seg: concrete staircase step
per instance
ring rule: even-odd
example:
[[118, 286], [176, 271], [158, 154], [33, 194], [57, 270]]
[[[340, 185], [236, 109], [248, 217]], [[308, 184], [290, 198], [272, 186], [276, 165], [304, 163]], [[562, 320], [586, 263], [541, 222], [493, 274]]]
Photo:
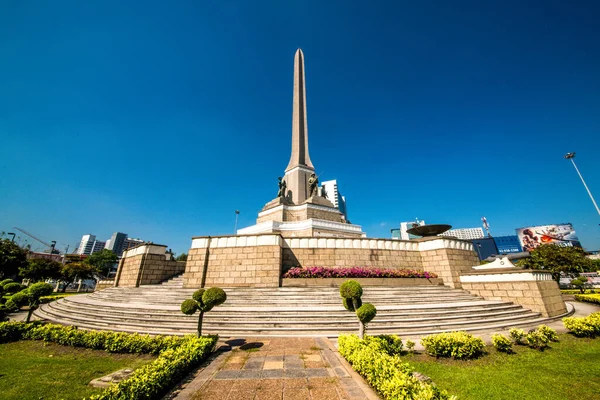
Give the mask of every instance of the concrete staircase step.
[[[338, 288], [325, 287], [287, 288], [225, 288], [229, 300], [204, 316], [204, 332], [209, 333], [218, 333], [222, 336], [336, 336], [341, 333], [356, 332], [358, 323], [356, 316], [342, 307]], [[442, 331], [462, 330], [473, 331], [534, 324], [546, 320], [538, 314], [508, 302], [483, 300], [464, 291], [442, 286], [419, 286], [415, 287], [366, 287], [363, 302], [372, 302], [378, 308], [378, 315], [369, 325], [369, 333], [393, 333], [407, 335], [418, 335]], [[149, 285], [136, 288], [111, 288], [91, 294], [67, 297], [40, 307], [34, 314], [38, 318], [64, 324], [74, 325], [84, 329], [98, 329], [155, 334], [181, 334], [192, 333], [196, 330], [197, 315], [187, 316], [181, 313], [180, 305], [183, 300], [190, 298], [194, 290], [177, 287], [184, 279], [180, 276], [159, 285]]]

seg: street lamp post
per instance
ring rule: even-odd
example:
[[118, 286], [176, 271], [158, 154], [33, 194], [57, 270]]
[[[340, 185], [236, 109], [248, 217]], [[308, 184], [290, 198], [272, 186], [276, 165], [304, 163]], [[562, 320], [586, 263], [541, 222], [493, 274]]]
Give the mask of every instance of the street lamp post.
[[15, 235], [16, 237], [15, 233], [9, 232], [8, 231], [7, 235], [12, 235], [11, 243], [14, 243]]
[[598, 213], [600, 216], [600, 209], [594, 199], [591, 192], [588, 187], [584, 179], [576, 165], [574, 161], [575, 155], [577, 153], [571, 152], [573, 153], [567, 153], [564, 157], [565, 159], [569, 159], [572, 163], [582, 182], [584, 186], [588, 193], [588, 194]]
[[238, 217], [240, 213], [240, 211], [239, 210], [235, 210], [236, 217], [235, 218], [234, 235], [237, 234], [237, 227], [238, 221]]
[[479, 243], [477, 243], [475, 247], [477, 249], [478, 257], [480, 261], [482, 260], [480, 248], [481, 248], [481, 244]]

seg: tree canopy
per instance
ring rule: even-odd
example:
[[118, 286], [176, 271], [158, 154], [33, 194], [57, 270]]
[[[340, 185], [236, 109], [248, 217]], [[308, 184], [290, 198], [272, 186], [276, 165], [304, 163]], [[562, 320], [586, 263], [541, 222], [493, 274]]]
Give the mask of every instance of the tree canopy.
[[84, 263], [94, 267], [100, 274], [107, 275], [114, 264], [117, 263], [118, 259], [117, 255], [110, 250], [106, 249], [101, 250], [101, 251], [93, 253], [89, 257], [85, 259]]
[[531, 252], [531, 257], [519, 261], [518, 264], [521, 268], [544, 270], [552, 272], [554, 279], [559, 281], [561, 272], [570, 275], [574, 275], [583, 272], [594, 270], [594, 262], [585, 256], [585, 252], [580, 247], [563, 247], [553, 244], [546, 244], [538, 247]]
[[37, 258], [35, 259], [29, 259], [27, 264], [19, 268], [19, 275], [24, 278], [29, 279], [35, 282], [47, 279], [58, 279], [61, 275], [62, 264], [53, 260], [41, 258]]
[[0, 278], [16, 277], [19, 271], [18, 269], [27, 265], [27, 251], [21, 248], [10, 240], [4, 238], [0, 238]]
[[61, 270], [61, 280], [62, 280], [68, 283], [71, 283], [79, 279], [91, 279], [97, 271], [95, 267], [91, 265], [84, 262], [73, 262], [64, 265]]
[[187, 253], [183, 253], [181, 254], [176, 257], [176, 261], [187, 261], [188, 256]]

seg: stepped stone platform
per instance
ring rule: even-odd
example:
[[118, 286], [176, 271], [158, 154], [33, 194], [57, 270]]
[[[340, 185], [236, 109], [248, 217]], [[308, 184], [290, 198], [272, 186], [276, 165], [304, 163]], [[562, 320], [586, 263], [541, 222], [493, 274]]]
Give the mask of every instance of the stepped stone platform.
[[[205, 314], [203, 328], [204, 334], [218, 334], [223, 337], [300, 336], [319, 336], [336, 337], [340, 334], [358, 332], [358, 323], [355, 314], [344, 310], [337, 287], [305, 287], [249, 288], [224, 288], [228, 296], [227, 302]], [[544, 318], [540, 314], [509, 302], [484, 300], [463, 290], [439, 285], [422, 285], [409, 287], [364, 287], [363, 301], [375, 304], [379, 314], [369, 325], [368, 330], [371, 334], [394, 334], [411, 337], [447, 331], [496, 331], [514, 327], [534, 326], [560, 317]], [[134, 288], [115, 287], [88, 294], [67, 297], [41, 306], [34, 314], [35, 318], [86, 329], [106, 330], [171, 335], [183, 335], [195, 332], [198, 315], [186, 316], [180, 312], [180, 303], [190, 297], [195, 290], [183, 288], [183, 278], [179, 276], [159, 285], [145, 285]]]

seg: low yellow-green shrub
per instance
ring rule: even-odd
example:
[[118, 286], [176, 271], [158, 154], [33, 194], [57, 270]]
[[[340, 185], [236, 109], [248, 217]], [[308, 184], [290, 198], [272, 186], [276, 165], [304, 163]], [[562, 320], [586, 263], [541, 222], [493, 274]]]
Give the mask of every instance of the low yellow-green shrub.
[[419, 380], [412, 375], [412, 369], [407, 363], [403, 363], [398, 355], [391, 355], [386, 352], [381, 340], [374, 339], [361, 340], [355, 335], [342, 335], [338, 338], [339, 352], [352, 366], [354, 370], [366, 379], [368, 383], [380, 393], [385, 400], [408, 399], [420, 400], [441, 399], [454, 399], [445, 392], [430, 384]]
[[587, 302], [600, 305], [600, 294], [577, 294], [574, 296], [577, 301], [586, 302]]
[[437, 357], [452, 357], [456, 359], [468, 359], [475, 358], [483, 354], [485, 344], [483, 340], [465, 332], [460, 331], [458, 332], [451, 332], [429, 335], [422, 338], [421, 342], [428, 354]]
[[497, 350], [503, 352], [510, 353], [514, 352], [512, 350], [512, 341], [507, 337], [501, 334], [493, 334], [492, 337], [492, 343]]
[[586, 317], [567, 317], [562, 320], [565, 327], [569, 330], [575, 335], [581, 337], [594, 337], [600, 334], [600, 312], [590, 314], [590, 315]]

